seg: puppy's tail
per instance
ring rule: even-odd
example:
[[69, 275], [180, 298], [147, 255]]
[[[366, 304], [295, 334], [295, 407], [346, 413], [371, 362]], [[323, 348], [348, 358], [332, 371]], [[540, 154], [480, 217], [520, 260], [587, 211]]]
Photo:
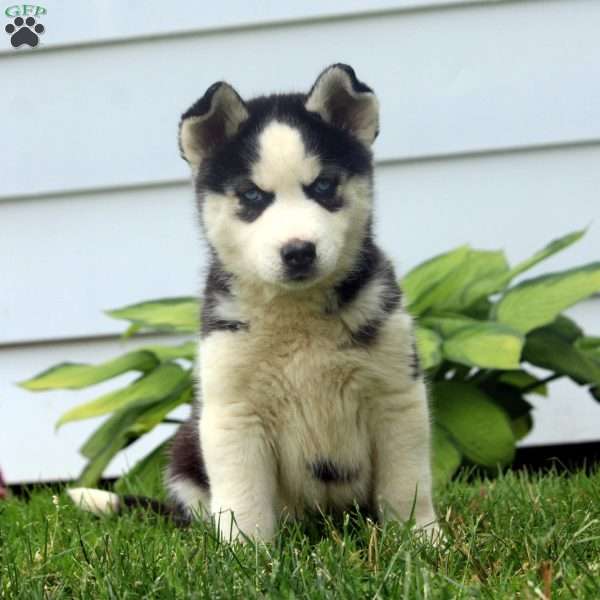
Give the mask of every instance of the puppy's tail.
[[169, 505], [148, 497], [125, 495], [120, 496], [112, 492], [90, 488], [71, 488], [66, 490], [74, 504], [80, 508], [97, 515], [117, 514], [136, 509], [141, 509], [168, 518], [181, 527], [189, 526], [191, 520], [188, 515], [177, 507]]

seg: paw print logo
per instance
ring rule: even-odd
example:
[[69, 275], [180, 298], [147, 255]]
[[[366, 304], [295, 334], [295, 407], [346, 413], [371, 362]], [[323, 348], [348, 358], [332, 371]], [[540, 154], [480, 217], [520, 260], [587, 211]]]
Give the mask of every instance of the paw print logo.
[[24, 20], [22, 17], [16, 17], [13, 22], [6, 25], [5, 30], [8, 35], [11, 35], [10, 40], [12, 46], [16, 48], [22, 45], [29, 45], [31, 48], [37, 46], [39, 41], [39, 35], [44, 33], [45, 29], [43, 25], [39, 23], [36, 24], [36, 20], [31, 16]]

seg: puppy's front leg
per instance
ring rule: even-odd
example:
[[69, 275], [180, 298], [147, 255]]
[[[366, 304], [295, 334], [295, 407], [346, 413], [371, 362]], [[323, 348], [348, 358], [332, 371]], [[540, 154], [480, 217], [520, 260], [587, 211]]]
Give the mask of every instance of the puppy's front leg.
[[200, 424], [202, 444], [211, 491], [211, 509], [223, 540], [244, 539], [239, 536], [239, 532], [259, 540], [269, 540], [274, 534], [277, 520], [275, 511], [276, 485], [276, 466], [272, 450], [267, 441], [264, 430], [259, 418], [245, 410], [243, 404], [230, 404], [226, 406], [207, 406], [202, 414]]
[[419, 381], [406, 393], [386, 396], [376, 399], [373, 412], [372, 429], [375, 450], [374, 481], [374, 499], [380, 518], [396, 518], [407, 521], [413, 514], [417, 527], [425, 528], [435, 534], [437, 530], [436, 518], [432, 502], [432, 485], [430, 455], [430, 426], [425, 387], [423, 381]]

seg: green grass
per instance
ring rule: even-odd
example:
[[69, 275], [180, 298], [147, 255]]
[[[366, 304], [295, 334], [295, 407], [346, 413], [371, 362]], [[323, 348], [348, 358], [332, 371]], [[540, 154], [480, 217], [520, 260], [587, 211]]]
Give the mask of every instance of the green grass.
[[434, 548], [397, 523], [380, 529], [352, 514], [337, 522], [313, 519], [302, 525], [285, 524], [273, 545], [230, 545], [217, 542], [211, 529], [200, 524], [184, 531], [157, 517], [133, 515], [101, 519], [76, 511], [63, 495], [54, 500], [47, 490], [36, 491], [28, 501], [13, 499], [0, 504], [0, 598], [226, 598], [493, 598], [600, 598], [600, 471], [590, 477], [580, 472], [567, 477], [555, 474], [540, 476], [509, 473], [496, 480], [461, 481], [450, 484], [437, 499], [447, 538], [443, 548]]

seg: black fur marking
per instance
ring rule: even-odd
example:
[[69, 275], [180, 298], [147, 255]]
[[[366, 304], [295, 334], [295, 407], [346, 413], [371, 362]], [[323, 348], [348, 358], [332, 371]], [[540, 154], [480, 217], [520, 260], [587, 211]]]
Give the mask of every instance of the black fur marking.
[[119, 497], [119, 512], [122, 512], [121, 506], [128, 509], [144, 509], [160, 516], [166, 517], [172, 520], [174, 524], [180, 527], [188, 527], [191, 523], [191, 518], [176, 506], [172, 506], [161, 502], [154, 499], [141, 496], [124, 495]]
[[236, 213], [236, 214], [243, 222], [250, 223], [255, 221], [274, 200], [276, 194], [269, 192], [262, 192], [264, 195], [260, 202], [252, 203], [246, 201], [240, 197], [240, 207]]
[[185, 479], [205, 489], [208, 489], [209, 483], [201, 450], [198, 423], [197, 410], [195, 406], [190, 417], [190, 418], [180, 426], [173, 440], [170, 450], [170, 473], [171, 479]]
[[413, 339], [411, 354], [409, 363], [411, 371], [411, 375], [414, 380], [418, 380], [422, 373], [419, 356], [418, 355], [418, 351], [416, 345], [416, 343]]
[[352, 339], [355, 344], [361, 346], [368, 346], [373, 344], [376, 339], [384, 319], [374, 319], [359, 327], [358, 331], [352, 332]]
[[339, 184], [338, 178], [330, 178], [333, 182], [333, 186], [330, 192], [324, 193], [319, 192], [317, 185], [319, 181], [323, 177], [319, 176], [312, 184], [302, 187], [306, 196], [316, 201], [321, 206], [330, 212], [336, 212], [344, 206], [344, 199], [337, 193]]
[[351, 470], [342, 468], [330, 460], [324, 459], [326, 460], [319, 460], [309, 466], [313, 477], [324, 483], [335, 483], [339, 484], [344, 483], [348, 483], [356, 479], [358, 475], [358, 470]]
[[[397, 283], [395, 274], [392, 264], [387, 262], [380, 262], [376, 268], [376, 273], [372, 274], [367, 280], [368, 281], [376, 277], [382, 280], [384, 287], [380, 299], [379, 311], [355, 331], [351, 333], [353, 342], [360, 346], [370, 346], [376, 339], [382, 326], [390, 314], [391, 314], [401, 305], [401, 291]], [[363, 288], [359, 288], [357, 293]]]
[[391, 263], [386, 262], [382, 276], [386, 284], [385, 288], [385, 292], [382, 299], [382, 308], [385, 314], [388, 315], [395, 311], [398, 306], [400, 306], [402, 297], [402, 292], [397, 281], [394, 269]]
[[355, 300], [359, 293], [372, 278], [375, 274], [382, 260], [382, 253], [373, 241], [371, 234], [368, 233], [364, 241], [357, 260], [353, 268], [346, 278], [337, 285], [335, 289], [338, 299], [339, 306], [342, 307], [350, 303]]
[[232, 276], [224, 270], [214, 252], [213, 251], [208, 275], [206, 281], [203, 297], [204, 297], [201, 310], [201, 337], [205, 337], [215, 331], [228, 331], [235, 332], [248, 329], [248, 324], [237, 320], [225, 320], [218, 317], [215, 313], [219, 300], [219, 296], [231, 296], [230, 282]]
[[248, 330], [248, 324], [240, 321], [216, 320], [211, 322], [212, 330], [230, 331], [235, 332], [242, 330]]

